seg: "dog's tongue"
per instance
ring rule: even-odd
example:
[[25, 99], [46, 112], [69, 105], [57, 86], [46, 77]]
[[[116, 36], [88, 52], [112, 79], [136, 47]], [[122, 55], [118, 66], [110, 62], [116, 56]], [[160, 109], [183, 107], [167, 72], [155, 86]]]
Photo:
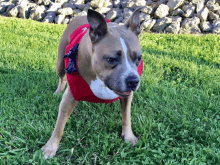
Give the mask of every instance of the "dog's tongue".
[[126, 95], [130, 95], [131, 94], [131, 90], [130, 92], [124, 92], [121, 94]]

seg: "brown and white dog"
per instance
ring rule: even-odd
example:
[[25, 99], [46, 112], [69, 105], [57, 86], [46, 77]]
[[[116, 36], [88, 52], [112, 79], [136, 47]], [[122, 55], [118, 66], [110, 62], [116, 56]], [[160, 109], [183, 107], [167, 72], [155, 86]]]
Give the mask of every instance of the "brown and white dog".
[[[94, 86], [94, 90], [100, 89], [100, 84], [104, 84], [106, 89], [104, 92], [105, 99], [112, 98], [120, 96], [120, 100], [122, 119], [122, 136], [125, 142], [127, 140], [133, 145], [137, 142], [138, 138], [133, 133], [131, 126], [131, 104], [133, 96], [133, 91], [135, 91], [139, 88], [140, 82], [140, 77], [137, 71], [137, 68], [141, 59], [141, 48], [138, 37], [140, 33], [140, 24], [139, 15], [142, 8], [138, 8], [122, 26], [111, 22], [107, 24], [105, 18], [100, 14], [92, 10], [89, 10], [87, 16], [82, 16], [76, 17], [69, 23], [60, 40], [56, 67], [56, 71], [60, 79], [58, 87], [55, 94], [60, 93], [65, 89], [66, 83], [65, 68], [63, 56], [65, 54], [66, 48], [70, 41], [70, 36], [75, 29], [84, 24], [89, 23], [90, 27], [89, 31], [83, 37], [79, 46], [77, 59], [78, 69], [79, 73], [90, 87]], [[78, 103], [74, 98], [68, 85], [63, 95], [59, 108], [58, 118], [52, 136], [42, 148], [43, 153], [45, 158], [53, 157], [58, 149], [60, 141], [63, 135], [65, 124]]]

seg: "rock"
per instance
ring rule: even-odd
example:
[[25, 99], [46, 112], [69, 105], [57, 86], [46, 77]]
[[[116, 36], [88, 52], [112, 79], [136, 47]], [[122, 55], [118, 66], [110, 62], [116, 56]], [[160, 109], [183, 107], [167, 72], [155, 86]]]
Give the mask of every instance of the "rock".
[[214, 20], [212, 26], [213, 24], [213, 33], [215, 33], [220, 34], [220, 19], [216, 19], [218, 20]]
[[171, 12], [171, 15], [176, 16], [183, 16], [184, 14], [184, 12], [179, 8]]
[[0, 14], [6, 12], [7, 8], [11, 5], [10, 2], [1, 2], [0, 5]]
[[132, 0], [129, 0], [127, 4], [127, 7], [131, 9], [136, 9], [138, 7], [142, 6], [146, 6], [146, 1], [144, 0], [134, 0], [136, 1]]
[[39, 21], [43, 20], [43, 18], [47, 15], [44, 13], [47, 8], [45, 6], [41, 5], [42, 6], [38, 6], [36, 7], [31, 9], [30, 13], [30, 17], [28, 18]]
[[157, 20], [156, 23], [153, 28], [153, 31], [158, 32], [163, 32], [164, 29], [172, 23], [172, 19], [167, 17], [163, 17], [163, 18]]
[[69, 7], [73, 9], [77, 8], [76, 7], [73, 3], [66, 2], [62, 4], [62, 7], [65, 8]]
[[72, 15], [73, 13], [73, 12], [72, 8], [68, 7], [66, 8], [62, 8], [58, 9], [56, 13], [59, 15]]
[[74, 13], [76, 13], [76, 15], [79, 15], [82, 11], [79, 9], [74, 9]]
[[69, 0], [56, 0], [53, 2], [57, 3], [61, 3], [62, 4], [68, 1]]
[[169, 0], [167, 4], [171, 12], [172, 11], [176, 9], [182, 4], [184, 0]]
[[14, 4], [10, 4], [12, 5], [9, 5], [5, 13], [5, 16], [9, 16], [9, 11], [16, 6]]
[[112, 21], [115, 19], [116, 19], [117, 15], [117, 11], [114, 9], [112, 10], [106, 15], [106, 19], [108, 19]]
[[204, 8], [205, 2], [207, 0], [192, 0], [193, 5], [196, 6], [196, 11], [197, 13], [202, 12], [200, 11]]
[[215, 12], [210, 11], [209, 13], [208, 20], [212, 21], [218, 19], [219, 17], [220, 16], [214, 13]]
[[50, 12], [49, 11], [45, 17], [42, 22], [52, 23], [54, 20], [56, 16], [55, 12], [51, 12], [53, 11]]
[[65, 18], [65, 15], [61, 15], [61, 14], [55, 17], [55, 23], [60, 24], [62, 23]]
[[124, 18], [126, 18], [126, 19], [130, 17], [133, 12], [131, 12], [133, 11], [127, 8], [124, 8], [123, 12], [124, 14]]
[[28, 19], [30, 14], [30, 7], [26, 6], [21, 6], [20, 10], [19, 11], [19, 16], [18, 14], [19, 17], [24, 19]]
[[169, 7], [166, 5], [163, 4], [159, 5], [160, 6], [156, 9], [155, 13], [155, 15], [157, 18], [161, 18], [167, 16], [169, 13]]
[[153, 7], [151, 6], [147, 6], [141, 11], [144, 13], [148, 14], [152, 14], [153, 10]]
[[212, 32], [213, 30], [213, 26], [210, 22], [206, 21], [205, 22], [201, 22], [200, 25], [201, 30], [204, 32]]
[[83, 11], [79, 13], [76, 15], [79, 16], [87, 15], [87, 12]]
[[150, 18], [150, 15], [143, 13], [141, 13], [140, 16], [140, 22], [147, 20], [151, 19]]
[[172, 17], [172, 22], [177, 22], [181, 23], [182, 21], [182, 17], [178, 16], [172, 16], [171, 19]]
[[60, 3], [53, 3], [46, 12], [46, 13], [53, 12], [57, 12], [58, 9], [60, 9], [62, 4]]
[[15, 17], [17, 17], [18, 14], [21, 6], [15, 6], [15, 7], [11, 9], [8, 13], [8, 16]]
[[197, 15], [202, 21], [206, 21], [208, 16], [209, 11], [207, 7], [206, 7], [202, 9]]
[[219, 8], [216, 12], [219, 16], [220, 14], [220, 10]]
[[184, 15], [185, 17], [189, 17], [190, 18], [194, 16], [195, 6], [194, 6], [191, 4], [187, 5], [184, 5], [182, 9], [183, 10], [185, 14]]
[[182, 27], [187, 29], [188, 28], [196, 26], [198, 26], [199, 22], [200, 24], [200, 19], [198, 17], [195, 17], [191, 18], [186, 18], [182, 23]]
[[196, 34], [201, 33], [201, 31], [198, 26], [194, 26], [194, 27], [185, 28], [181, 28], [179, 32], [179, 34], [185, 34], [183, 33], [192, 34]]
[[215, 0], [210, 0], [206, 3], [206, 7], [210, 10], [214, 12], [218, 10], [219, 8], [220, 10], [220, 8], [219, 4], [215, 3]]
[[67, 24], [71, 21], [70, 20], [69, 18], [65, 18], [62, 22], [62, 24]]
[[104, 1], [106, 0], [92, 0], [90, 4], [91, 6], [92, 7], [96, 9], [97, 8], [106, 7], [109, 2], [109, 0]]
[[180, 29], [180, 22], [178, 21], [174, 22], [172, 22], [171, 25], [168, 26], [165, 30], [165, 32], [174, 34], [178, 34], [178, 33]]
[[101, 8], [97, 8], [96, 11], [102, 14], [105, 14], [111, 10], [112, 9], [107, 7], [103, 7]]
[[148, 19], [150, 20], [146, 20], [142, 23], [142, 27], [146, 30], [151, 30], [154, 25], [155, 25], [156, 21], [156, 19]]
[[84, 10], [86, 7], [90, 7], [90, 3], [86, 3], [88, 4], [80, 4], [75, 6], [81, 10]]
[[111, 1], [113, 2], [113, 8], [120, 8], [121, 3], [120, 0], [115, 0]]
[[123, 18], [124, 17], [119, 17], [114, 20], [115, 23], [119, 23], [122, 22]]

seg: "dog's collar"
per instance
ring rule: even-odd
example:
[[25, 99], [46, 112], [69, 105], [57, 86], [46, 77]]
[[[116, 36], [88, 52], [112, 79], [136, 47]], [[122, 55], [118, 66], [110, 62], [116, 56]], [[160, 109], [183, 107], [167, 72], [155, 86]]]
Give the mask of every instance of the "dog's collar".
[[67, 57], [71, 60], [70, 61], [68, 65], [68, 68], [65, 69], [66, 73], [71, 74], [73, 73], [71, 72], [74, 72], [79, 76], [76, 66], [76, 58], [78, 51], [79, 44], [76, 44], [71, 50], [70, 49], [68, 54], [64, 55], [64, 58], [68, 58]]

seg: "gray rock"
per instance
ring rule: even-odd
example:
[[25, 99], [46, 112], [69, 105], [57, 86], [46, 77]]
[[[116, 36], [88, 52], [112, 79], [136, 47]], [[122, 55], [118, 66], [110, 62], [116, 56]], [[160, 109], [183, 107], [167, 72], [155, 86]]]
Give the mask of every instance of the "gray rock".
[[43, 20], [42, 22], [52, 23], [54, 20], [56, 16], [55, 12], [52, 12], [52, 11], [48, 13], [47, 14]]
[[212, 26], [213, 24], [213, 33], [215, 33], [220, 34], [220, 19], [216, 19], [218, 20], [214, 20]]
[[141, 26], [146, 30], [151, 30], [154, 25], [155, 25], [156, 21], [156, 19], [148, 19], [150, 20], [145, 20], [142, 24]]
[[108, 19], [112, 21], [115, 19], [116, 19], [117, 15], [117, 11], [114, 9], [112, 10], [106, 15], [106, 19]]
[[157, 20], [156, 23], [153, 28], [153, 31], [158, 32], [163, 32], [164, 29], [172, 23], [172, 19], [167, 17], [163, 17], [163, 18]]
[[166, 5], [163, 4], [159, 5], [160, 6], [156, 9], [155, 13], [155, 15], [157, 18], [161, 18], [167, 16], [169, 13], [169, 7]]
[[207, 7], [204, 7], [201, 11], [197, 13], [197, 15], [202, 21], [206, 21], [208, 16], [209, 11]]
[[124, 17], [120, 17], [116, 18], [114, 22], [117, 23], [118, 23], [122, 22], [123, 18]]
[[79, 16], [87, 15], [87, 12], [85, 11], [83, 11], [79, 13], [76, 15]]
[[169, 0], [167, 4], [171, 12], [172, 11], [176, 9], [182, 4], [184, 0]]
[[205, 22], [201, 22], [200, 25], [201, 30], [204, 32], [212, 32], [213, 30], [213, 26], [210, 22], [206, 21]]
[[185, 14], [183, 15], [186, 17], [190, 17], [190, 18], [194, 16], [195, 6], [194, 6], [191, 4], [187, 5], [184, 5], [182, 9], [183, 10]]
[[46, 13], [53, 12], [57, 12], [58, 9], [60, 9], [62, 4], [60, 3], [53, 3], [46, 12]]
[[19, 12], [19, 16], [18, 14], [19, 17], [24, 19], [28, 19], [30, 14], [30, 7], [26, 6], [21, 6]]
[[73, 12], [72, 8], [68, 7], [66, 8], [62, 8], [58, 9], [56, 13], [59, 15], [72, 15], [73, 13]]
[[168, 26], [165, 30], [165, 32], [174, 34], [178, 34], [178, 33], [180, 29], [180, 22], [178, 21], [174, 22], [172, 22], [172, 24]]
[[153, 7], [151, 6], [147, 6], [141, 11], [144, 13], [148, 14], [152, 14], [153, 10]]
[[55, 17], [55, 23], [57, 24], [61, 24], [65, 18], [65, 15], [59, 15]]
[[90, 7], [90, 2], [89, 2], [85, 4], [80, 4], [75, 6], [81, 10], [83, 10], [87, 7]]
[[182, 28], [186, 28], [186, 29], [191, 27], [198, 26], [199, 22], [200, 24], [200, 19], [198, 17], [195, 17], [191, 18], [186, 18], [182, 23]]
[[109, 2], [109, 0], [104, 1], [106, 0], [92, 0], [90, 4], [91, 6], [92, 7], [96, 9], [97, 8], [106, 7]]
[[206, 3], [206, 7], [210, 10], [214, 12], [220, 9], [220, 8], [219, 4], [215, 3], [215, 0], [210, 0]]
[[179, 32], [179, 34], [186, 34], [184, 33], [191, 34], [196, 34], [201, 33], [201, 31], [199, 27], [198, 26], [194, 26], [194, 27], [185, 28], [181, 28]]
[[220, 17], [220, 10], [219, 8], [216, 12]]
[[55, 3], [61, 3], [62, 4], [68, 1], [69, 0], [55, 0]]
[[214, 12], [210, 11], [209, 13], [208, 20], [212, 21], [219, 18], [219, 15], [215, 14]]
[[96, 11], [102, 14], [105, 14], [111, 10], [111, 8], [107, 7], [103, 7], [101, 8], [97, 8]]
[[129, 0], [127, 4], [127, 7], [131, 9], [136, 9], [138, 7], [142, 6], [146, 6], [146, 1], [144, 0], [134, 0], [136, 1], [132, 0]]
[[171, 12], [171, 15], [176, 16], [184, 16], [184, 12], [179, 8]]
[[9, 2], [1, 2], [0, 5], [0, 14], [6, 12], [7, 8], [11, 5]]
[[126, 18], [126, 19], [131, 16], [132, 12], [133, 14], [132, 10], [128, 9], [129, 8], [124, 8], [123, 12], [124, 10], [123, 14], [124, 12], [124, 18]]
[[30, 17], [28, 18], [35, 20], [40, 21], [44, 20], [42, 19], [47, 15], [44, 13], [47, 8], [45, 6], [41, 5], [42, 6], [38, 6], [36, 7], [31, 9], [30, 13]]
[[65, 18], [62, 22], [62, 24], [67, 24], [71, 21], [70, 20], [69, 18]]
[[140, 16], [140, 22], [147, 20], [151, 19], [150, 18], [150, 15], [149, 14], [141, 13]]
[[8, 16], [15, 17], [17, 17], [18, 14], [21, 6], [15, 6], [15, 7], [11, 9], [8, 13]]
[[204, 8], [205, 2], [207, 0], [192, 0], [192, 4], [196, 7], [196, 11], [197, 13], [202, 12], [200, 11]]
[[115, 8], [119, 8], [121, 4], [120, 0], [112, 0], [113, 4], [114, 9]]
[[173, 23], [177, 22], [181, 23], [182, 21], [182, 17], [178, 16], [172, 16], [171, 19], [172, 17], [172, 22], [175, 22]]
[[79, 15], [82, 11], [79, 9], [74, 9], [74, 13], [76, 13], [76, 15]]
[[62, 7], [65, 8], [69, 7], [73, 9], [77, 8], [76, 7], [73, 3], [66, 2], [62, 4]]
[[9, 5], [5, 13], [5, 16], [9, 16], [9, 11], [15, 7], [15, 6], [16, 5], [12, 4], [10, 5]]

